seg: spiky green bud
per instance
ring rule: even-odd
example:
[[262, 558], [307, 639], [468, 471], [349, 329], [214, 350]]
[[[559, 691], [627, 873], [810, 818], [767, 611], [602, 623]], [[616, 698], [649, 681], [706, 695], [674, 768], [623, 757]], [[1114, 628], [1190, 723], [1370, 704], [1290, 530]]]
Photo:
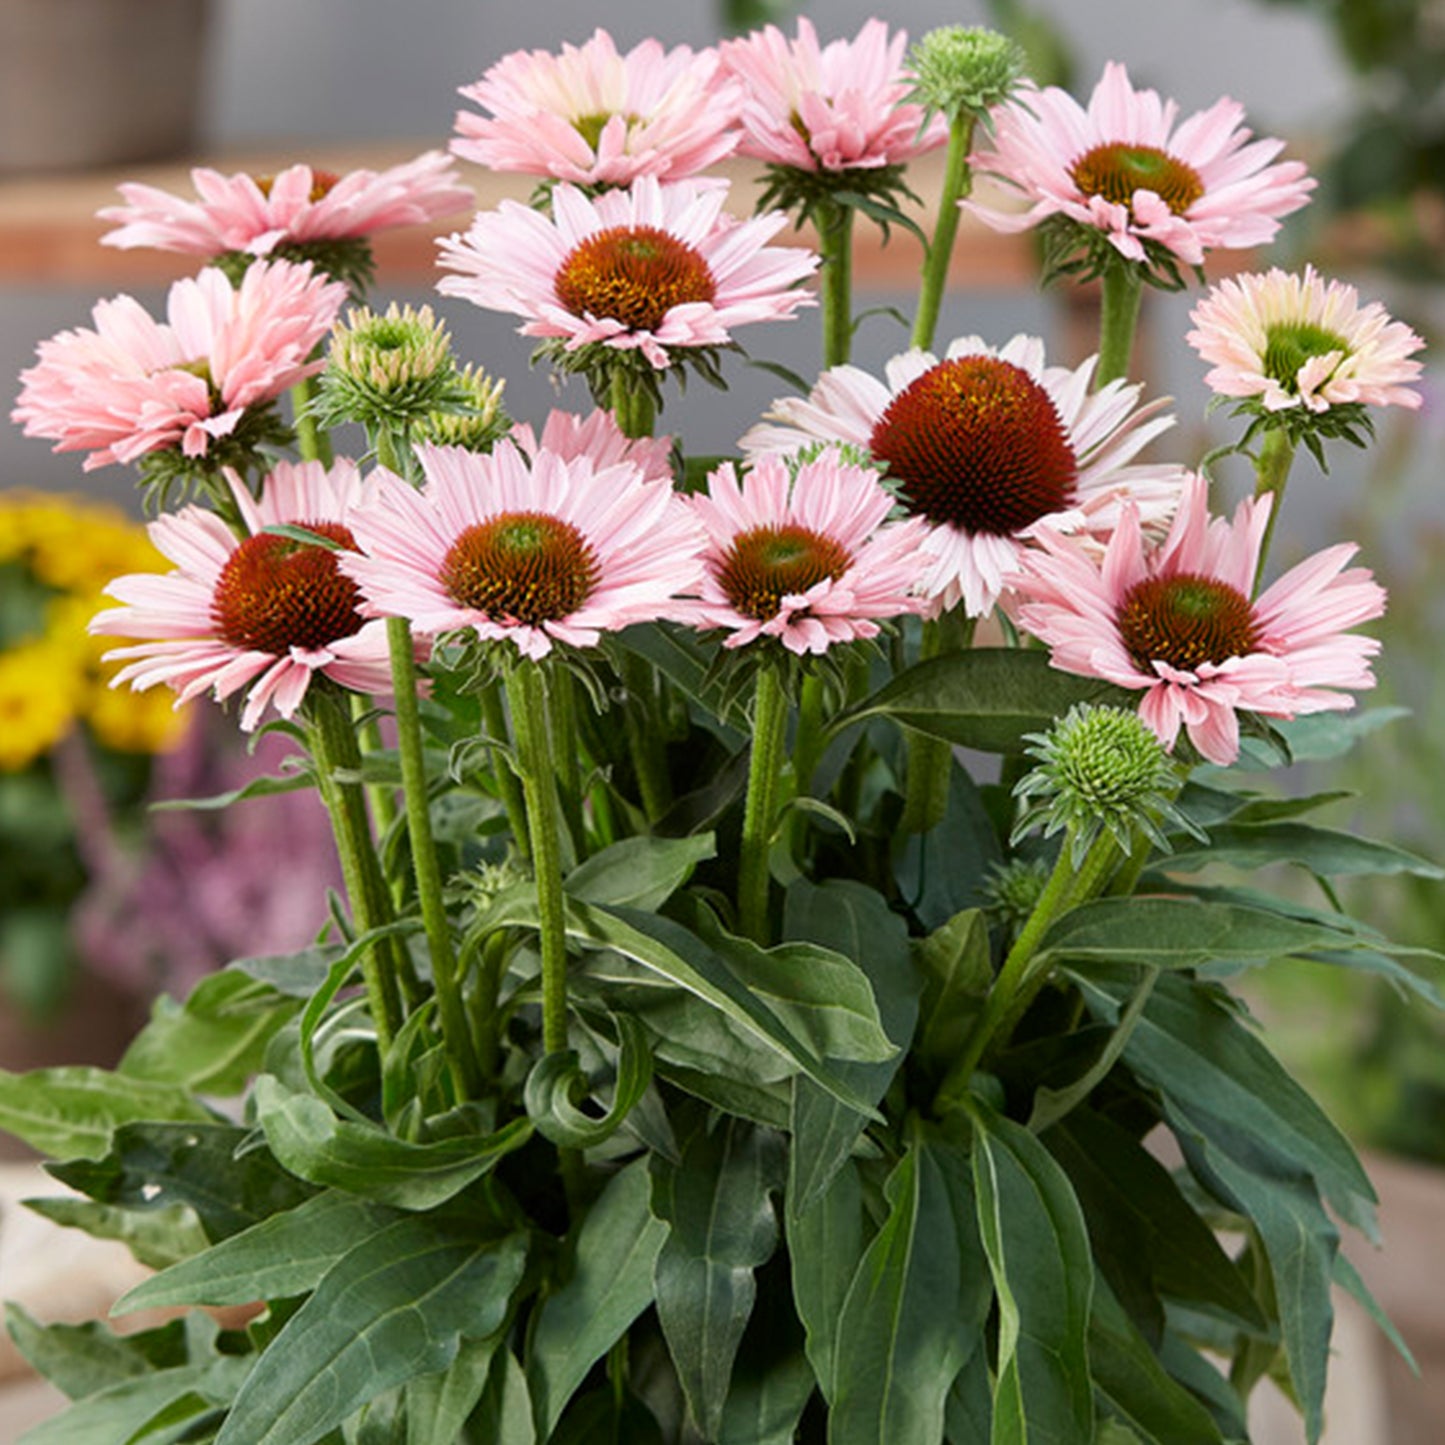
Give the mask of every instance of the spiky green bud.
[[1015, 796], [1027, 805], [1013, 832], [1014, 842], [1042, 821], [1046, 837], [1067, 828], [1074, 863], [1079, 864], [1102, 830], [1107, 830], [1126, 853], [1131, 849], [1136, 827], [1166, 851], [1169, 846], [1160, 821], [1197, 833], [1197, 828], [1173, 806], [1181, 784], [1177, 770], [1159, 740], [1134, 711], [1079, 703], [1046, 734], [1026, 734], [1026, 754], [1039, 763], [1015, 788]]
[[510, 431], [512, 423], [502, 404], [505, 382], [468, 365], [458, 371], [456, 379], [466, 399], [456, 402], [447, 409], [430, 411], [414, 428], [415, 440], [460, 447], [475, 452], [489, 452], [498, 440]]
[[1051, 870], [1047, 860], [1040, 858], [1016, 858], [996, 865], [983, 880], [985, 908], [998, 919], [1010, 936], [1015, 935], [1032, 915], [1046, 886]]
[[1024, 72], [1026, 55], [1012, 39], [985, 27], [946, 26], [929, 31], [910, 51], [908, 62], [915, 83], [907, 98], [932, 113], [941, 111], [951, 122], [966, 113], [982, 119], [991, 109], [1009, 99]]

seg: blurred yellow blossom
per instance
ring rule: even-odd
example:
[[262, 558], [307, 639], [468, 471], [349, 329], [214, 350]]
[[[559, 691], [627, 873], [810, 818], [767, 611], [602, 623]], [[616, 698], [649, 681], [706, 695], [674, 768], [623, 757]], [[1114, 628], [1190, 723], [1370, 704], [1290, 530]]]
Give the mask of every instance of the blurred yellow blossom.
[[57, 743], [70, 728], [75, 715], [79, 676], [68, 653], [47, 640], [25, 643], [0, 652], [0, 771], [16, 771], [25, 767]]

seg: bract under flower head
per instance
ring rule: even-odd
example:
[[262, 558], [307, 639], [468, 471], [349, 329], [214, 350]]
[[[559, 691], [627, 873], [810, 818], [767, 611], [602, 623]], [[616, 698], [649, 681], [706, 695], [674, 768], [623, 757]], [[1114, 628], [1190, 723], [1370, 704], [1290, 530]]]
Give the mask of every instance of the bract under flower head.
[[890, 36], [882, 19], [868, 19], [852, 41], [839, 39], [822, 46], [812, 23], [803, 16], [791, 41], [772, 24], [745, 37], [723, 41], [719, 48], [726, 71], [740, 80], [746, 92], [740, 115], [744, 133], [738, 152], [772, 164], [810, 172], [836, 172], [901, 165], [945, 142], [948, 126], [940, 117], [926, 123], [923, 108], [904, 102], [910, 86], [902, 65], [908, 37], [901, 31]]
[[1318, 414], [1343, 405], [1399, 405], [1413, 409], [1421, 406], [1421, 395], [1404, 384], [1419, 378], [1422, 364], [1411, 357], [1425, 344], [1409, 327], [1391, 319], [1379, 302], [1359, 306], [1357, 290], [1340, 282], [1323, 280], [1309, 265], [1301, 276], [1277, 269], [1223, 280], [1190, 313], [1196, 327], [1185, 338], [1212, 367], [1205, 381], [1220, 396], [1256, 399], [1268, 413], [1299, 407]]
[[794, 288], [818, 266], [816, 255], [797, 247], [771, 247], [766, 244], [787, 222], [779, 212], [739, 222], [722, 213], [726, 188], [719, 183], [686, 181], [664, 186], [645, 176], [627, 192], [613, 191], [592, 199], [573, 186], [556, 187], [551, 216], [505, 200], [497, 211], [478, 215], [467, 234], [442, 242], [442, 265], [459, 274], [442, 278], [437, 289], [483, 307], [524, 316], [521, 334], [559, 339], [568, 353], [589, 345], [639, 353], [658, 371], [675, 364], [672, 352], [725, 347], [738, 325], [790, 318], [813, 298]]
[[380, 172], [363, 169], [339, 175], [296, 164], [272, 177], [226, 175], [203, 167], [190, 173], [199, 199], [187, 199], [145, 184], [127, 183], [119, 187], [127, 204], [100, 210], [99, 217], [118, 226], [101, 238], [103, 244], [121, 248], [151, 247], [214, 258], [233, 251], [264, 257], [281, 248], [363, 238], [383, 230], [441, 219], [472, 207], [475, 201], [445, 154], [435, 150]]
[[738, 139], [736, 116], [740, 95], [736, 85], [720, 78], [717, 52], [680, 46], [668, 51], [651, 37], [621, 55], [609, 34], [600, 28], [582, 46], [564, 45], [558, 55], [539, 50], [514, 52], [493, 65], [479, 81], [460, 90], [462, 95], [491, 113], [486, 118], [459, 111], [452, 152], [495, 171], [523, 172], [585, 186], [627, 186], [642, 175], [675, 180], [696, 174], [732, 154]]
[[1206, 482], [1192, 477], [1167, 539], [1157, 549], [1146, 545], [1135, 507], [1128, 506], [1100, 561], [1047, 529], [1012, 581], [1025, 601], [1016, 614], [1020, 624], [1050, 647], [1055, 668], [1144, 691], [1139, 715], [1171, 750], [1182, 726], [1202, 756], [1223, 766], [1234, 762], [1239, 750], [1239, 711], [1280, 718], [1353, 706], [1348, 690], [1374, 686], [1370, 663], [1379, 641], [1345, 631], [1384, 613], [1385, 594], [1365, 568], [1345, 569], [1357, 549], [1349, 543], [1324, 550], [1289, 571], [1255, 600], [1251, 593], [1271, 498], [1241, 502], [1232, 521], [1209, 518]]
[[307, 266], [277, 260], [250, 266], [238, 289], [214, 267], [172, 285], [165, 322], [158, 322], [126, 294], [97, 304], [92, 313], [96, 328], [65, 331], [39, 345], [39, 363], [21, 374], [22, 391], [11, 418], [24, 425], [25, 435], [55, 440], [55, 451], [89, 450], [85, 470], [117, 462], [128, 463], [160, 449], [178, 447], [186, 457], [205, 457], [217, 441], [234, 433], [248, 409], [263, 407], [322, 366], [310, 356], [333, 322], [347, 292]]
[[1227, 98], [1179, 123], [1177, 103], [1131, 86], [1124, 65], [1109, 63], [1085, 110], [1061, 88], [1029, 89], [994, 114], [994, 139], [973, 156], [974, 167], [1011, 183], [1023, 193], [1029, 209], [1017, 214], [977, 200], [964, 203], [995, 230], [1020, 231], [1058, 215], [1101, 233], [1120, 255], [1131, 261], [1145, 261], [1153, 244], [1188, 265], [1200, 265], [1209, 249], [1251, 247], [1270, 241], [1279, 229], [1279, 219], [1303, 206], [1315, 184], [1301, 162], [1274, 162], [1284, 143], [1273, 139], [1251, 141], [1241, 106]]
[[564, 457], [540, 447], [530, 456], [510, 440], [502, 440], [487, 456], [447, 447], [421, 446], [417, 452], [427, 482], [421, 491], [382, 471], [375, 500], [353, 519], [362, 554], [342, 558], [343, 570], [361, 586], [368, 614], [406, 616], [420, 633], [435, 635], [469, 628], [482, 638], [510, 642], [527, 658], [544, 658], [558, 642], [581, 648], [594, 646], [603, 632], [675, 615], [678, 597], [695, 591], [700, 575], [698, 528], [667, 482], [647, 479], [639, 466], [625, 460], [598, 467], [586, 456]]
[[1093, 358], [1074, 370], [1045, 366], [1042, 341], [1020, 335], [996, 350], [975, 336], [954, 341], [942, 360], [927, 352], [912, 350], [889, 361], [882, 381], [857, 367], [841, 366], [826, 371], [807, 398], [780, 399], [768, 415], [779, 425], [759, 424], [741, 440], [748, 454], [786, 453], [820, 439], [859, 445], [886, 468], [907, 510], [929, 523], [917, 565], [916, 586], [935, 614], [962, 603], [968, 616], [990, 612], [1036, 527], [1106, 535], [1118, 523], [1121, 502], [1130, 498], [1150, 524], [1163, 524], [1172, 513], [1185, 475], [1177, 466], [1128, 465], [1149, 441], [1172, 424], [1162, 401], [1139, 407], [1142, 387], [1117, 381], [1092, 392]]
[[884, 525], [894, 502], [872, 468], [848, 463], [830, 449], [792, 472], [782, 456], [762, 456], [739, 483], [734, 466], [726, 464], [710, 474], [708, 492], [687, 499], [707, 531], [706, 577], [694, 619], [701, 626], [728, 629], [723, 646], [735, 649], [763, 637], [776, 638], [791, 652], [821, 654], [834, 644], [877, 636], [880, 620], [918, 612], [921, 604], [911, 591], [924, 525], [916, 520]]
[[240, 726], [253, 731], [269, 707], [286, 719], [296, 713], [316, 673], [361, 693], [386, 692], [390, 687], [390, 665], [384, 624], [366, 621], [358, 611], [359, 591], [337, 566], [344, 552], [266, 532], [276, 523], [303, 527], [343, 549], [354, 545], [350, 524], [365, 490], [354, 463], [341, 460], [328, 470], [317, 462], [280, 464], [264, 479], [259, 501], [233, 475], [231, 491], [250, 535], [240, 540], [215, 514], [193, 506], [158, 518], [149, 528], [152, 541], [178, 568], [167, 574], [133, 574], [116, 579], [106, 590], [124, 605], [100, 613], [90, 622], [93, 633], [144, 640], [106, 653], [107, 659], [125, 662], [112, 685], [128, 682], [138, 690], [165, 683], [177, 691], [179, 703], [209, 690], [219, 701], [245, 688], [247, 695]]

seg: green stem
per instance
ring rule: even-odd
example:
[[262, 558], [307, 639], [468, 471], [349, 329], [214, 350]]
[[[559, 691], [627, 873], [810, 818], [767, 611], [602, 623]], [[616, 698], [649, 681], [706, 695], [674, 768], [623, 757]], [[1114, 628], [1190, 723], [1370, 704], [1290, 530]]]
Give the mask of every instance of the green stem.
[[610, 384], [610, 407], [620, 430], [629, 438], [649, 437], [653, 434], [656, 410], [654, 400], [643, 388], [632, 386], [625, 370], [619, 368], [613, 371]]
[[[377, 860], [360, 786], [339, 776], [360, 770], [360, 754], [353, 725], [341, 697], [314, 684], [306, 706], [309, 739], [321, 796], [330, 817], [353, 922], [360, 935], [393, 922], [390, 898]], [[401, 1023], [402, 1011], [398, 977], [401, 952], [394, 937], [378, 940], [362, 954], [360, 967], [381, 1050], [387, 1049]]]
[[576, 679], [560, 668], [552, 674], [548, 695], [551, 731], [561, 807], [571, 841], [573, 856], [579, 860], [586, 856], [586, 833], [582, 804], [582, 777], [581, 744], [577, 722]]
[[672, 803], [672, 788], [662, 732], [655, 724], [653, 701], [653, 675], [645, 660], [630, 654], [623, 659], [621, 674], [627, 696], [623, 704], [624, 729], [644, 814], [649, 824], [655, 824]]
[[468, 1098], [479, 1097], [481, 1080], [460, 991], [450, 923], [444, 904], [441, 872], [430, 824], [428, 784], [418, 702], [418, 680], [410, 625], [405, 618], [389, 617], [386, 624], [395, 699], [395, 712], [409, 842], [420, 910], [429, 950], [444, 1045]]
[[1143, 285], [1143, 271], [1139, 265], [1119, 258], [1105, 267], [1102, 278], [1099, 357], [1095, 377], [1095, 389], [1128, 376], [1138, 319]]
[[932, 347], [960, 217], [959, 202], [972, 192], [972, 174], [968, 163], [976, 117], [968, 111], [955, 117], [951, 125], [939, 211], [935, 231], [924, 262], [918, 306], [911, 340], [913, 347], [926, 350]]
[[[1030, 966], [1048, 929], [1059, 915], [1093, 894], [1116, 859], [1116, 846], [1108, 832], [1100, 832], [1077, 870], [1071, 861], [1073, 828], [1064, 837], [1055, 867], [1029, 918], [1009, 952], [960, 1055], [942, 1083], [934, 1105], [940, 1113], [966, 1097], [972, 1076], [1004, 1022], [1015, 1012], [1015, 1005], [1030, 981]], [[1045, 973], [1034, 974], [1034, 993]]]
[[802, 681], [793, 750], [795, 790], [798, 795], [806, 797], [810, 788], [813, 774], [821, 760], [822, 753], [824, 685], [817, 673], [809, 672]]
[[524, 797], [517, 772], [505, 754], [504, 748], [510, 737], [505, 710], [497, 682], [493, 679], [487, 682], [478, 693], [482, 730], [494, 743], [490, 750], [492, 772], [498, 795], [506, 813], [514, 841], [522, 859], [530, 859], [530, 846]]
[[309, 405], [316, 391], [315, 377], [308, 377], [297, 383], [290, 391], [298, 450], [303, 461], [318, 461], [329, 468], [335, 458], [328, 434], [309, 413]]
[[[939, 825], [946, 813], [953, 758], [951, 745], [940, 739], [910, 730], [907, 735], [906, 786], [904, 810], [899, 823], [899, 831], [904, 834], [926, 832]], [[976, 622], [956, 611], [941, 618], [924, 622], [919, 661], [925, 661], [948, 652], [964, 650], [971, 645]]]
[[813, 218], [817, 232], [822, 263], [820, 274], [820, 302], [822, 310], [823, 365], [827, 368], [848, 362], [851, 354], [852, 332], [852, 268], [853, 210], [830, 199], [817, 202], [813, 210]]
[[547, 722], [546, 680], [539, 666], [525, 660], [509, 669], [506, 684], [520, 761], [539, 910], [542, 988], [543, 1044], [548, 1054], [567, 1050], [566, 974], [567, 960], [558, 816]]
[[770, 874], [769, 857], [785, 749], [787, 700], [776, 670], [766, 665], [758, 675], [753, 726], [753, 737], [739, 861], [739, 929], [742, 935], [766, 946]]
[[498, 1007], [501, 984], [506, 970], [509, 942], [507, 930], [498, 930], [489, 935], [482, 946], [474, 992], [477, 1011], [476, 1047], [479, 1065], [485, 1077], [490, 1078], [496, 1075], [500, 1053], [500, 1033]]
[[1284, 428], [1274, 428], [1266, 433], [1256, 465], [1256, 484], [1254, 494], [1256, 498], [1270, 497], [1270, 510], [1261, 544], [1254, 582], [1257, 590], [1264, 573], [1273, 534], [1282, 506], [1295, 449]]
[[[373, 831], [378, 847], [384, 850], [385, 840], [399, 812], [394, 790], [388, 783], [377, 782], [364, 784]], [[378, 721], [372, 709], [372, 700], [363, 694], [353, 693], [351, 697], [351, 712], [363, 758], [380, 753], [384, 746]]]

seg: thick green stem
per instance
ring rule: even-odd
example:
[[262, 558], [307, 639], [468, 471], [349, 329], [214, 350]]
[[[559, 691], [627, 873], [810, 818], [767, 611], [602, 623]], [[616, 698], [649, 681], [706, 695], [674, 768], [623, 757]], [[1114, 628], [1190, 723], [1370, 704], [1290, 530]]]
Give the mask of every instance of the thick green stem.
[[506, 683], [521, 769], [539, 910], [541, 956], [543, 1044], [549, 1054], [567, 1049], [566, 969], [567, 959], [558, 816], [547, 715], [546, 682], [540, 667], [524, 660], [509, 670]]
[[775, 668], [764, 666], [758, 677], [753, 724], [753, 737], [739, 861], [738, 904], [740, 934], [766, 946], [768, 941], [769, 859], [785, 750], [787, 699]]
[[1256, 498], [1270, 497], [1270, 509], [1261, 543], [1254, 582], [1257, 589], [1263, 577], [1273, 534], [1282, 505], [1295, 449], [1284, 428], [1275, 428], [1266, 433], [1256, 465], [1256, 484], [1254, 494]]
[[[940, 739], [910, 730], [907, 734], [905, 807], [899, 823], [899, 831], [904, 834], [927, 832], [938, 825], [946, 814], [953, 758], [951, 745]], [[919, 661], [925, 661], [951, 651], [963, 650], [971, 645], [976, 622], [957, 611], [942, 618], [924, 622]]]
[[[309, 739], [321, 796], [331, 820], [353, 923], [361, 935], [393, 922], [391, 903], [373, 845], [360, 786], [339, 776], [360, 771], [360, 755], [354, 728], [343, 699], [315, 684], [306, 706]], [[401, 1024], [402, 1010], [398, 976], [401, 953], [394, 937], [378, 940], [361, 954], [361, 970], [379, 1043], [384, 1052]]]
[[972, 176], [968, 162], [976, 117], [970, 112], [958, 115], [952, 122], [936, 228], [924, 262], [918, 306], [911, 340], [913, 347], [926, 350], [932, 347], [960, 218], [959, 201], [971, 194]]
[[820, 301], [822, 312], [823, 364], [825, 368], [843, 364], [850, 359], [853, 329], [852, 308], [852, 269], [853, 209], [828, 199], [815, 204], [813, 214], [822, 262], [820, 277]]
[[626, 372], [620, 368], [613, 371], [610, 386], [610, 407], [620, 430], [630, 439], [652, 436], [655, 424], [655, 405], [652, 397], [644, 389], [631, 385]]
[[479, 1096], [481, 1080], [460, 991], [450, 923], [444, 904], [441, 872], [430, 824], [428, 787], [418, 701], [418, 680], [410, 625], [405, 618], [387, 618], [398, 740], [409, 842], [419, 905], [428, 945], [444, 1045], [468, 1098]]
[[1143, 284], [1143, 272], [1140, 266], [1120, 258], [1105, 267], [1102, 278], [1099, 357], [1095, 377], [1095, 388], [1101, 388], [1110, 382], [1128, 377], [1140, 307]]
[[1073, 829], [1069, 829], [1063, 840], [1055, 867], [1027, 922], [1011, 948], [960, 1055], [942, 1083], [934, 1105], [941, 1113], [967, 1096], [972, 1075], [1004, 1023], [1015, 1013], [1016, 1004], [1032, 982], [1031, 998], [1044, 974], [1030, 974], [1030, 966], [1046, 933], [1057, 917], [1094, 894], [1117, 857], [1116, 846], [1108, 832], [1100, 832], [1077, 870], [1071, 861]]
[[622, 663], [622, 679], [627, 695], [623, 705], [624, 729], [644, 814], [649, 825], [658, 822], [672, 802], [672, 787], [662, 734], [655, 724], [653, 701], [653, 675], [647, 663], [639, 657], [628, 655]]
[[293, 387], [290, 392], [298, 450], [303, 461], [318, 461], [329, 467], [335, 459], [328, 432], [318, 426], [308, 407], [316, 391], [315, 378], [306, 378]]
[[527, 826], [525, 803], [519, 777], [504, 750], [510, 738], [506, 715], [497, 681], [491, 679], [479, 690], [478, 697], [483, 734], [495, 743], [489, 750], [493, 777], [499, 797], [503, 805], [517, 849], [523, 859], [530, 858], [530, 843]]

